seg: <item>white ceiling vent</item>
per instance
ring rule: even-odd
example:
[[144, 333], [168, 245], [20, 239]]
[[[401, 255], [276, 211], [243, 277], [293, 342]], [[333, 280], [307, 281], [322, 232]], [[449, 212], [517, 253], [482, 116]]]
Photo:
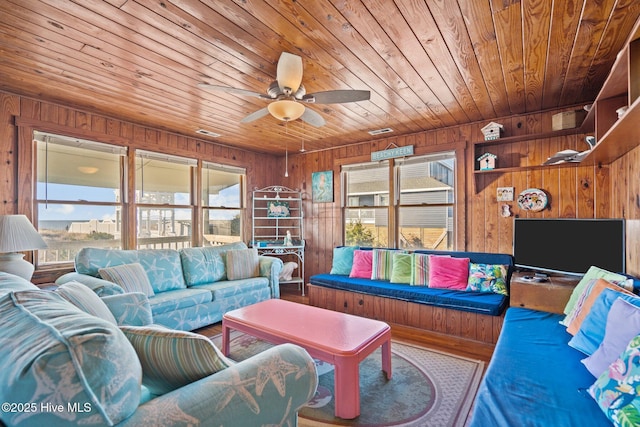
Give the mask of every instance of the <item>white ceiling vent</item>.
[[368, 131], [369, 134], [374, 136], [384, 134], [393, 132], [393, 129], [389, 128], [383, 128], [381, 129], [380, 129]]
[[196, 133], [216, 138], [216, 137], [220, 137], [221, 135], [217, 133], [203, 129], [199, 129], [195, 131], [197, 132]]

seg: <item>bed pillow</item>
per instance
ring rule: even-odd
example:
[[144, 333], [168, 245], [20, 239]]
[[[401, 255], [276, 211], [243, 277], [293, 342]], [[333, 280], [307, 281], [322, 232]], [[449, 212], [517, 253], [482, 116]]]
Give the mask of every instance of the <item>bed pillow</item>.
[[410, 285], [417, 286], [429, 286], [429, 254], [412, 253], [412, 259], [411, 274]]
[[55, 292], [61, 296], [66, 300], [78, 308], [87, 313], [108, 321], [117, 327], [117, 321], [103, 300], [94, 292], [88, 287], [76, 281], [72, 281], [61, 285], [56, 288]]
[[352, 269], [348, 277], [355, 278], [360, 278], [371, 279], [372, 271], [372, 265], [373, 251], [369, 250], [354, 250], [353, 264]]
[[226, 254], [226, 271], [228, 280], [237, 280], [251, 278], [259, 276], [259, 256], [256, 248], [247, 249], [229, 250]]
[[470, 263], [469, 270], [469, 276], [466, 290], [468, 291], [491, 292], [507, 296], [508, 294], [506, 281], [507, 277], [508, 266], [499, 264], [490, 264]]
[[360, 247], [354, 246], [346, 246], [344, 247], [337, 247], [333, 249], [333, 255], [332, 266], [330, 274], [345, 275], [349, 275], [351, 272], [353, 264], [354, 252]]
[[596, 351], [590, 356], [581, 361], [596, 378], [605, 371], [610, 364], [617, 359], [620, 354], [624, 351], [631, 339], [640, 333], [640, 307], [635, 306], [621, 298], [617, 298], [612, 305], [607, 317], [604, 339]]
[[469, 271], [469, 258], [462, 258], [443, 256], [439, 256], [431, 255], [429, 259], [429, 287], [434, 288], [440, 288], [460, 290], [466, 290], [468, 281]]
[[203, 378], [226, 368], [232, 364], [228, 361], [209, 339], [201, 335], [190, 332], [173, 330], [157, 326], [144, 326], [140, 327], [128, 326], [122, 326], [121, 330], [135, 349], [141, 364], [143, 373], [142, 382], [153, 394], [161, 395]]
[[567, 327], [567, 332], [574, 336], [578, 331], [582, 323], [591, 310], [592, 306], [604, 289], [611, 289], [615, 291], [632, 295], [634, 295], [630, 292], [626, 291], [618, 286], [610, 283], [603, 279], [597, 279], [584, 301], [580, 306], [576, 305], [576, 310]]
[[371, 280], [390, 280], [392, 274], [393, 266], [393, 257], [395, 252], [398, 251], [383, 249], [373, 249], [372, 260], [372, 273]]
[[393, 260], [393, 264], [391, 272], [390, 282], [393, 283], [408, 284], [411, 282], [412, 260], [412, 254], [402, 253], [394, 253], [392, 258]]
[[127, 292], [141, 292], [148, 296], [154, 296], [154, 291], [146, 272], [140, 263], [132, 263], [109, 267], [105, 267], [98, 270], [101, 277], [106, 280], [115, 283], [121, 287]]
[[[618, 284], [626, 282], [626, 278], [625, 276], [602, 269], [596, 266], [591, 266], [573, 290], [571, 295], [564, 309], [564, 313], [568, 315], [573, 309], [576, 303], [586, 286], [594, 280], [600, 278], [606, 280], [611, 283]], [[568, 324], [563, 323], [566, 327]]]
[[604, 339], [607, 317], [611, 307], [617, 298], [622, 298], [634, 305], [640, 307], [640, 298], [634, 295], [630, 295], [607, 288], [603, 290], [599, 297], [595, 301], [588, 315], [584, 320], [575, 336], [567, 343], [572, 347], [588, 355], [593, 354]]
[[612, 421], [615, 426], [629, 426], [638, 425], [640, 409], [640, 396], [637, 391], [640, 387], [640, 365], [638, 361], [640, 357], [640, 336], [635, 336], [628, 344], [623, 352], [598, 378], [588, 391], [608, 418]]

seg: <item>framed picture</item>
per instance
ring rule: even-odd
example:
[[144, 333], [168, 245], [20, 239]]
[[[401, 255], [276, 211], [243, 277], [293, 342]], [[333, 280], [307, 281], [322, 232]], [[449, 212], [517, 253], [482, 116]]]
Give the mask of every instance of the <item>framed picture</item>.
[[267, 217], [290, 217], [290, 211], [288, 202], [276, 201], [269, 201], [267, 209]]
[[312, 201], [318, 203], [333, 202], [333, 171], [323, 171], [321, 172], [316, 172], [312, 173]]

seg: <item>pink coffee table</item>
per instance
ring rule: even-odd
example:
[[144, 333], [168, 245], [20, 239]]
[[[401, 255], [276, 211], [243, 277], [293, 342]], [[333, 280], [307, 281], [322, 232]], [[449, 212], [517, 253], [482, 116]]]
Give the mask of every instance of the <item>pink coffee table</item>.
[[392, 376], [391, 357], [391, 335], [389, 325], [383, 322], [279, 299], [272, 299], [228, 312], [222, 318], [222, 350], [225, 355], [229, 354], [230, 329], [238, 330], [276, 344], [293, 343], [305, 348], [311, 356], [334, 365], [335, 369], [335, 415], [340, 418], [351, 419], [360, 415], [359, 371], [359, 363], [378, 347], [382, 345], [382, 368], [389, 380]]

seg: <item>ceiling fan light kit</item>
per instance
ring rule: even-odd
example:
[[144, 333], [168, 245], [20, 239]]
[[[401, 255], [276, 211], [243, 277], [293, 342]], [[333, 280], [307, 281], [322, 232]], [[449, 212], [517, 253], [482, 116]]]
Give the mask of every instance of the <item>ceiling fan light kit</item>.
[[267, 108], [270, 114], [277, 119], [283, 121], [292, 121], [297, 119], [301, 117], [305, 111], [305, 106], [301, 104], [294, 101], [284, 99], [286, 100], [280, 100], [270, 103]]

